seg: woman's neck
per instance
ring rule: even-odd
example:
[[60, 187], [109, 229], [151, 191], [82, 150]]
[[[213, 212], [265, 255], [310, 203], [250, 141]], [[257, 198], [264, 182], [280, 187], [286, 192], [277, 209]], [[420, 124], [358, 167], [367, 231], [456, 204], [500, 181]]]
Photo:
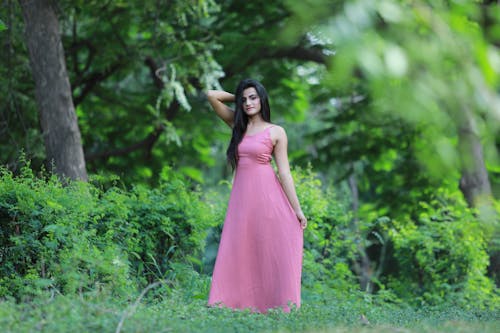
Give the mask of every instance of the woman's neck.
[[266, 123], [262, 117], [260, 113], [250, 117], [249, 116], [247, 127], [258, 127], [263, 124]]

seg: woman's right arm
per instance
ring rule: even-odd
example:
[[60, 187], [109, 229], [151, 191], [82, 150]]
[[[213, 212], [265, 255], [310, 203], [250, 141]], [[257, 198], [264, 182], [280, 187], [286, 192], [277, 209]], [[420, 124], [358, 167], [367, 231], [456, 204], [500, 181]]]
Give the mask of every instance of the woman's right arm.
[[235, 96], [232, 94], [224, 91], [216, 90], [207, 90], [207, 98], [210, 104], [216, 113], [226, 124], [232, 128], [234, 123], [234, 111], [224, 103], [227, 102], [234, 102]]

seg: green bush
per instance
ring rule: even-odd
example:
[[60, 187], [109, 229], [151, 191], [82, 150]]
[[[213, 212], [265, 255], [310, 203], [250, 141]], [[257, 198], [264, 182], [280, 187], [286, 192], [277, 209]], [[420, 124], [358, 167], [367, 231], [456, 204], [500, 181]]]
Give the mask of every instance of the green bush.
[[418, 216], [406, 215], [401, 218], [378, 217], [376, 208], [367, 203], [361, 206], [358, 219], [354, 219], [344, 199], [331, 187], [324, 188], [317, 176], [310, 168], [303, 170], [298, 168], [293, 171], [298, 195], [304, 211], [310, 222], [305, 232], [305, 247], [303, 267], [303, 285], [308, 296], [334, 291], [338, 297], [360, 289], [360, 258], [364, 255], [368, 256], [370, 266], [367, 271], [370, 276], [370, 283], [376, 286], [373, 290], [386, 300], [399, 303], [403, 300], [417, 303], [438, 304], [451, 301], [468, 306], [498, 306], [499, 297], [494, 285], [486, 275], [489, 257], [486, 251], [488, 236], [484, 226], [467, 206], [460, 192], [450, 192], [443, 188], [437, 189], [434, 201], [428, 203], [422, 202], [417, 210]]
[[460, 193], [447, 191], [443, 188], [437, 191], [435, 199], [428, 203], [424, 202], [420, 203], [420, 214], [415, 218], [407, 216], [400, 221], [393, 221], [389, 231], [390, 238], [394, 244], [394, 257], [398, 264], [397, 276], [392, 276], [388, 285], [404, 298], [411, 299], [416, 296], [415, 301], [422, 303], [436, 304], [446, 301], [453, 301], [463, 303], [462, 305], [473, 306], [484, 305], [495, 299], [494, 285], [491, 280], [487, 278], [486, 271], [489, 261], [482, 226], [475, 214], [468, 208]]
[[148, 283], [160, 278], [164, 278], [171, 262], [188, 262], [201, 269], [202, 264], [201, 257], [208, 229], [217, 223], [211, 207], [201, 200], [201, 192], [196, 188], [191, 188], [185, 178], [168, 167], [164, 167], [160, 176], [160, 183], [158, 188], [150, 189], [143, 186], [136, 186], [129, 192], [114, 190], [105, 192], [102, 199], [105, 204], [100, 208], [106, 210], [98, 212], [100, 216], [106, 216], [95, 224], [97, 228], [105, 230], [109, 240], [123, 244], [129, 254], [135, 277], [139, 279], [145, 278]]
[[321, 293], [328, 289], [332, 289], [340, 293], [347, 293], [359, 288], [357, 280], [350, 267], [352, 261], [356, 256], [357, 252], [349, 225], [351, 220], [351, 214], [345, 202], [332, 187], [325, 188], [310, 166], [306, 169], [297, 168], [293, 169], [293, 176], [297, 189], [297, 194], [305, 215], [308, 219], [308, 226], [304, 233], [303, 284], [305, 288], [317, 293]]
[[[220, 229], [227, 204], [228, 190], [207, 191], [207, 198], [202, 198], [200, 189], [192, 186], [184, 177], [167, 167], [162, 170], [158, 187], [153, 189], [138, 185], [128, 190], [113, 185], [104, 190], [102, 179], [94, 183], [70, 182], [64, 186], [55, 176], [35, 178], [28, 164], [17, 177], [5, 169], [0, 169], [0, 297], [14, 296], [18, 299], [30, 299], [46, 291], [68, 294], [102, 291], [122, 295], [157, 280], [168, 281], [151, 294], [173, 291], [180, 286], [186, 298], [206, 298], [210, 284], [208, 276], [198, 272], [209, 273]], [[472, 211], [468, 209], [460, 194], [439, 190], [434, 201], [422, 203], [415, 214], [392, 219], [376, 218], [377, 210], [365, 203], [358, 219], [353, 219], [345, 199], [340, 197], [338, 188], [324, 187], [316, 174], [310, 168], [293, 170], [298, 195], [309, 224], [304, 234], [303, 288], [306, 299], [326, 294], [342, 297], [359, 289], [359, 260], [362, 255], [372, 255], [369, 269], [378, 271], [370, 277], [382, 299], [394, 301], [416, 300], [420, 303], [436, 304], [452, 300], [461, 304], [486, 306], [499, 300], [494, 285], [486, 276], [488, 258], [485, 232]], [[385, 259], [373, 255], [373, 247], [390, 247]], [[213, 235], [207, 248], [204, 241], [211, 230]], [[382, 270], [384, 261], [391, 269]]]
[[[27, 165], [19, 177], [15, 177], [5, 169], [0, 170], [0, 223], [1, 227], [0, 242], [0, 279], [1, 283], [0, 296], [11, 295], [22, 297], [30, 297], [47, 288], [56, 288], [62, 292], [85, 291], [94, 288], [101, 283], [107, 282], [113, 290], [128, 289], [128, 264], [126, 256], [116, 244], [103, 244], [94, 230], [86, 228], [85, 222], [97, 203], [90, 184], [75, 182], [63, 187], [55, 176], [44, 179], [36, 178]], [[116, 265], [118, 261], [124, 265]]]
[[166, 276], [172, 262], [183, 262], [199, 264], [207, 229], [212, 222], [210, 207], [201, 201], [199, 189], [189, 187], [189, 183], [168, 168], [163, 169], [159, 187], [152, 190], [138, 185], [129, 191], [113, 187], [104, 191], [91, 183], [71, 182], [64, 187], [55, 176], [36, 178], [27, 164], [17, 178], [5, 169], [0, 169], [0, 296], [31, 297], [47, 289], [68, 293], [107, 289], [115, 293], [124, 293]]

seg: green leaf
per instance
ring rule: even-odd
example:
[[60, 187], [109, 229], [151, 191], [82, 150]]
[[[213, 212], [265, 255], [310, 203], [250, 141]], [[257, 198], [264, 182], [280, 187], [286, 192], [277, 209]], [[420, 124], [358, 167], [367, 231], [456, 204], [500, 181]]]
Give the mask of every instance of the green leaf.
[[181, 172], [192, 179], [200, 183], [202, 183], [204, 182], [203, 175], [201, 171], [201, 170], [191, 167], [183, 167], [180, 169], [180, 173]]

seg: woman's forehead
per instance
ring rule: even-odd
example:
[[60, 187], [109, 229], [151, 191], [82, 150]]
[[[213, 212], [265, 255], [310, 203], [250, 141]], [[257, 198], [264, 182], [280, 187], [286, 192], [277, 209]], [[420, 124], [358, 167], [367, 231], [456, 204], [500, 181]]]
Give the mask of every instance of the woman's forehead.
[[243, 95], [244, 97], [249, 96], [253, 94], [257, 94], [256, 89], [253, 87], [249, 87], [245, 89], [244, 88]]

